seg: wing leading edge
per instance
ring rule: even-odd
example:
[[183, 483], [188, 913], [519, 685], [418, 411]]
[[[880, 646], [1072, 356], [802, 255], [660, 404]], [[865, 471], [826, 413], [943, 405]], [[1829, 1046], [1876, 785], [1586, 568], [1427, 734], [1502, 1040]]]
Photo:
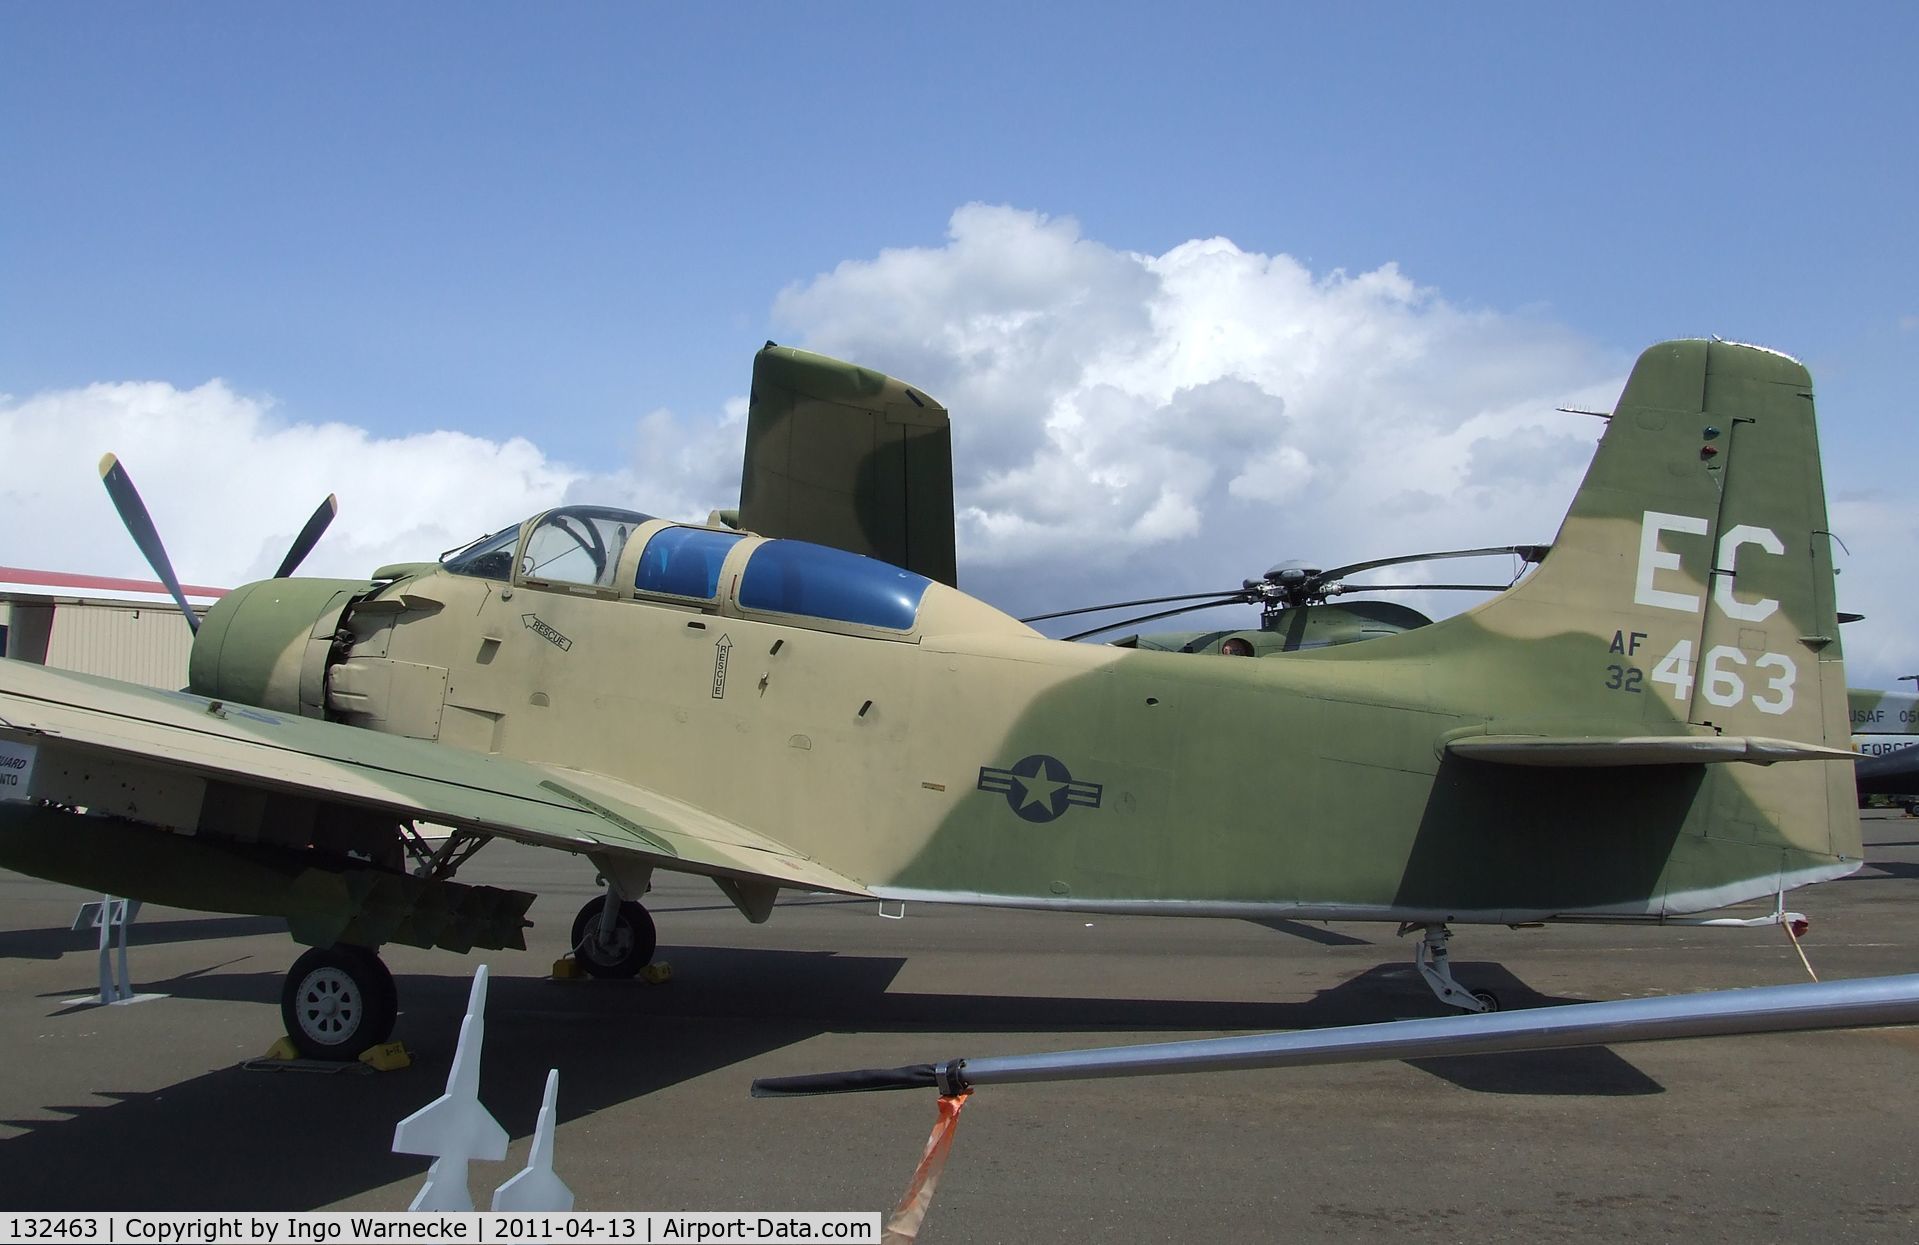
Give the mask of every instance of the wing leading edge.
[[[109, 758], [143, 774], [219, 783], [295, 795], [575, 852], [612, 855], [670, 871], [864, 895], [864, 885], [756, 832], [640, 786], [577, 770], [472, 753], [439, 744], [311, 719], [0, 659], [0, 738], [44, 752], [37, 765]], [[93, 810], [146, 821], [138, 804], [165, 804], [135, 782], [117, 804], [112, 789], [98, 791]]]

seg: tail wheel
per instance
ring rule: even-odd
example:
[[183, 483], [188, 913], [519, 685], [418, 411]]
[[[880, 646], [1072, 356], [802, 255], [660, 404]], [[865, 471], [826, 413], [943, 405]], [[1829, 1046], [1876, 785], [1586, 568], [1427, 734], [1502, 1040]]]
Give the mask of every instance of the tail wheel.
[[610, 936], [602, 936], [604, 898], [594, 898], [581, 909], [572, 926], [572, 940], [577, 961], [589, 975], [606, 978], [632, 978], [651, 962], [657, 943], [656, 930], [651, 916], [639, 902], [627, 900], [618, 905], [614, 928]]
[[287, 1034], [304, 1058], [346, 1062], [390, 1037], [397, 1014], [397, 989], [389, 971], [373, 950], [340, 943], [332, 948], [310, 948], [291, 966], [283, 985], [281, 1011]]

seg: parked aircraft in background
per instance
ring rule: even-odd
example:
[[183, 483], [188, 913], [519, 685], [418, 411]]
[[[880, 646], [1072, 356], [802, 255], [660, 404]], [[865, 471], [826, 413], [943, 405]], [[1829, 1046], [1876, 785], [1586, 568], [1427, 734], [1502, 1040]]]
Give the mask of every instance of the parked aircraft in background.
[[1861, 758], [1857, 766], [1860, 796], [1881, 795], [1898, 798], [1910, 808], [1919, 798], [1919, 752], [1907, 751], [1919, 743], [1919, 694], [1853, 689], [1848, 693], [1853, 747]]

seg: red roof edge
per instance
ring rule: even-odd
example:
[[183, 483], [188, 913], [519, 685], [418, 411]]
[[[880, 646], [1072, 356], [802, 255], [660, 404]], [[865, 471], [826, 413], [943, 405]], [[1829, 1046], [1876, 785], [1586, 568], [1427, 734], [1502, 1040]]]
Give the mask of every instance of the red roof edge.
[[[167, 594], [167, 588], [159, 582], [0, 566], [0, 582], [97, 592], [139, 592]], [[226, 595], [229, 589], [182, 583], [181, 589], [188, 596], [218, 598]]]

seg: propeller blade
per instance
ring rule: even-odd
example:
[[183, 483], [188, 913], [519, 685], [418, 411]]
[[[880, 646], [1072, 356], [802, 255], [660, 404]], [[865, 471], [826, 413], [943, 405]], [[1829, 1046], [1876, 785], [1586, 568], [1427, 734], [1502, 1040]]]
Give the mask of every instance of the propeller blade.
[[1837, 613], [1837, 621], [1842, 624], [1853, 622], [1862, 621], [1865, 616], [1861, 614], [1845, 612], [1842, 611]]
[[162, 584], [166, 587], [186, 619], [191, 631], [197, 634], [199, 620], [186, 599], [155, 527], [132, 481], [114, 454], [106, 453], [100, 461], [99, 468], [103, 484], [129, 533]]
[[1074, 641], [1134, 624], [1147, 622], [1224, 605], [1245, 603], [1243, 594], [1237, 597], [1198, 603], [1106, 624], [1078, 633], [1060, 638], [1067, 641]]
[[337, 496], [330, 494], [314, 512], [296, 538], [273, 578], [288, 578], [311, 551], [338, 513]]
[[1120, 608], [1182, 601], [1217, 598], [1223, 603], [1231, 603], [1236, 600], [1242, 601], [1250, 599], [1244, 588], [1218, 592], [1188, 594], [1140, 599], [1085, 607], [1026, 617], [1019, 619], [1023, 624]]
[[1337, 567], [1321, 572], [1319, 578], [1322, 583], [1368, 570], [1409, 563], [1486, 556], [1515, 555], [1530, 563], [1541, 561], [1549, 549], [1548, 545], [1513, 545], [1462, 550], [1422, 553], [1374, 560]]

